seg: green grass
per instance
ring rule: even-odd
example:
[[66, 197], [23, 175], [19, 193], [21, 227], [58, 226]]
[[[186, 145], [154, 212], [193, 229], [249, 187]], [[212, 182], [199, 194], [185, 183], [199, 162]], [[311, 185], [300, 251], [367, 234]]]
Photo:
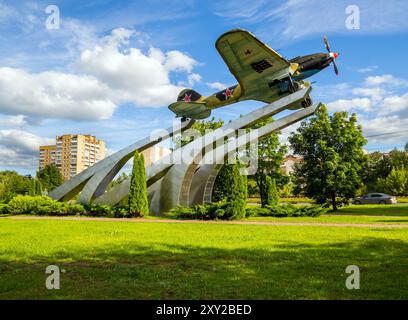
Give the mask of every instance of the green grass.
[[[379, 224], [408, 224], [408, 205], [351, 205], [349, 206], [342, 207], [336, 212], [330, 212], [327, 214], [317, 217], [297, 217], [293, 218], [289, 217], [284, 218], [268, 217], [252, 217], [247, 220], [252, 221], [283, 222], [296, 222], [301, 223], [303, 222], [334, 223]], [[257, 204], [248, 204], [248, 206], [260, 206]]]
[[408, 216], [408, 204], [401, 205], [353, 205], [347, 206], [340, 208], [336, 214], [343, 215], [358, 215], [381, 216], [394, 216], [401, 217]]
[[[17, 220], [3, 217], [0, 221], [0, 299], [226, 299], [408, 299], [408, 278], [406, 274], [408, 266], [408, 229], [276, 226], [175, 223], [47, 220]], [[50, 264], [56, 264], [67, 271], [61, 275], [61, 290], [50, 291], [45, 288], [45, 267]], [[345, 289], [346, 267], [352, 264], [359, 266], [361, 271], [361, 290], [350, 290]]]
[[394, 225], [401, 224], [408, 224], [408, 216], [367, 216], [345, 215], [330, 214], [326, 214], [319, 217], [287, 217], [283, 218], [271, 217], [252, 217], [248, 218], [248, 221], [259, 222], [265, 221], [266, 222], [279, 222], [302, 223], [331, 223], [342, 224], [340, 223], [349, 224], [390, 224]]

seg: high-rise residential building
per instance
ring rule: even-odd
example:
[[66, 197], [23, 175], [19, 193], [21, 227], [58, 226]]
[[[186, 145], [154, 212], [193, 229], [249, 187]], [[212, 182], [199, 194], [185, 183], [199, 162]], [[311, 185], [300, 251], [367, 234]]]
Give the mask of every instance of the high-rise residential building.
[[40, 170], [44, 169], [44, 167], [52, 163], [55, 163], [55, 157], [56, 149], [56, 145], [49, 145], [45, 146], [40, 146], [40, 150], [39, 167]]
[[[67, 180], [99, 161], [105, 158], [105, 145], [104, 141], [96, 139], [96, 137], [91, 135], [69, 134], [56, 137], [56, 146], [46, 146], [40, 147], [40, 169], [44, 168], [47, 164], [54, 163], [60, 171], [63, 176]], [[54, 154], [48, 157], [48, 149], [51, 149], [54, 148]], [[42, 152], [44, 155], [44, 160], [42, 160]], [[45, 156], [46, 155], [49, 160], [45, 160]], [[52, 151], [49, 152], [51, 155]]]

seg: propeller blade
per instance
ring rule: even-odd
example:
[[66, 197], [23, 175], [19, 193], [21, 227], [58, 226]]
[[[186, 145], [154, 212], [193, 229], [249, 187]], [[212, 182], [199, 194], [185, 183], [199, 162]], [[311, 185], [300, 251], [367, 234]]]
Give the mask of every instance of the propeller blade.
[[329, 53], [331, 52], [330, 46], [328, 40], [326, 36], [324, 36], [324, 41], [326, 48]]
[[339, 70], [336, 63], [334, 59], [333, 60], [333, 65], [335, 73], [338, 77], [339, 74]]

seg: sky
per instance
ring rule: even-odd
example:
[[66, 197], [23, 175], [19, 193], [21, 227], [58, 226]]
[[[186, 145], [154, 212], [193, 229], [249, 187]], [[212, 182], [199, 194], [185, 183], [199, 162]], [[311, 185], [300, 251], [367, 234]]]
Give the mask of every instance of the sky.
[[[38, 146], [54, 143], [57, 135], [72, 133], [91, 134], [105, 140], [109, 155], [149, 135], [153, 130], [170, 127], [175, 117], [167, 108], [183, 88], [190, 87], [206, 96], [236, 82], [214, 47], [217, 38], [229, 29], [240, 28], [248, 30], [288, 59], [301, 55], [325, 51], [323, 37], [327, 34], [333, 51], [339, 52], [338, 65], [341, 74], [337, 77], [330, 67], [310, 79], [313, 83], [312, 100], [326, 103], [330, 112], [343, 111], [357, 114], [368, 142], [367, 151], [387, 151], [394, 148], [402, 148], [408, 140], [408, 77], [406, 64], [408, 25], [408, 2], [404, 0], [336, 0], [225, 0], [219, 1], [179, 0], [161, 1], [157, 0], [135, 1], [112, 0], [86, 1], [0, 1], [0, 170], [15, 170], [23, 174], [34, 174], [38, 165]], [[246, 101], [212, 111], [215, 117], [228, 121], [262, 106], [260, 102]], [[289, 133], [296, 129], [296, 124], [282, 131], [281, 141], [286, 144]], [[59, 12], [59, 19], [54, 19]]]

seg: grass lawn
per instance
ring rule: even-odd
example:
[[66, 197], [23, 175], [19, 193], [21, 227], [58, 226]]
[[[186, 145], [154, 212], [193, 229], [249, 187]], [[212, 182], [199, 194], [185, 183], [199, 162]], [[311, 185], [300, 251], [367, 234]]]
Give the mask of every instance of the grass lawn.
[[380, 216], [387, 216], [404, 217], [408, 217], [408, 204], [404, 204], [400, 205], [353, 205], [347, 206], [340, 208], [336, 214], [343, 215], [357, 215]]
[[319, 217], [297, 217], [293, 218], [259, 217], [252, 217], [247, 220], [254, 221], [283, 222], [298, 222], [300, 223], [305, 222], [334, 223], [379, 224], [408, 224], [408, 205], [352, 205], [340, 208], [338, 212], [330, 212]]
[[[44, 220], [15, 220], [8, 218], [0, 218], [0, 299], [107, 299], [323, 299], [408, 299], [408, 229], [377, 228], [244, 225], [138, 222]], [[48, 264], [56, 264], [67, 271], [61, 275], [61, 290], [47, 290], [44, 285], [46, 276], [45, 269]], [[345, 289], [346, 267], [352, 264], [359, 266], [361, 271], [361, 290], [349, 290]]]

